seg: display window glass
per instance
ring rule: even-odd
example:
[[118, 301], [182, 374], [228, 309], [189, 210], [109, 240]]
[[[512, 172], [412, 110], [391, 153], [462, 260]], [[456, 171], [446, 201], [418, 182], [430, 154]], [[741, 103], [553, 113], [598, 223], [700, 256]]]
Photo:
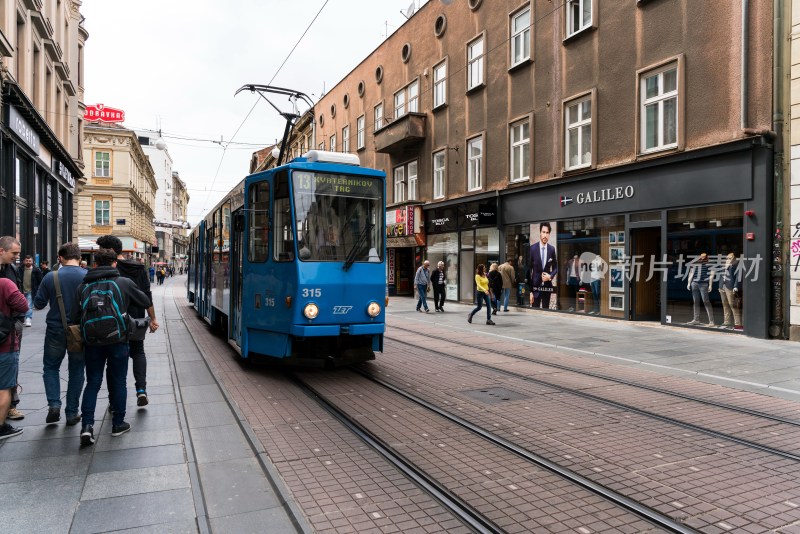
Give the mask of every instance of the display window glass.
[[458, 235], [455, 231], [450, 233], [437, 234], [428, 236], [427, 258], [430, 262], [432, 270], [438, 268], [439, 262], [444, 262], [444, 270], [446, 278], [446, 294], [445, 298], [448, 300], [458, 300], [458, 270], [459, 266], [458, 241]]

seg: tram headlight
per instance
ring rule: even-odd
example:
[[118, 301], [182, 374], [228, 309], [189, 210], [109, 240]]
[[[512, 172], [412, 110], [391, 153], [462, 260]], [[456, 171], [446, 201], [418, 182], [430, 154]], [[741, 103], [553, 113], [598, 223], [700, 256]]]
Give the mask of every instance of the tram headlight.
[[368, 306], [367, 308], [367, 312], [369, 316], [373, 317], [373, 318], [378, 316], [381, 312], [381, 308], [379, 304], [375, 302], [371, 302]]
[[318, 315], [319, 309], [317, 305], [312, 303], [308, 303], [304, 308], [304, 314], [307, 319], [311, 320], [315, 319]]

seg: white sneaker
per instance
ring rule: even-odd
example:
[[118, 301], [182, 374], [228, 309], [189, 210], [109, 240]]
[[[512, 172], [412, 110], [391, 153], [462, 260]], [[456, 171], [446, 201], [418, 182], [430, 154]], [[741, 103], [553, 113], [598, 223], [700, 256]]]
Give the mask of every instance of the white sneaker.
[[696, 325], [701, 323], [697, 320], [693, 320], [686, 323], [688, 325]]
[[30, 327], [32, 326], [32, 322], [31, 318], [26, 318], [24, 323], [25, 327]]

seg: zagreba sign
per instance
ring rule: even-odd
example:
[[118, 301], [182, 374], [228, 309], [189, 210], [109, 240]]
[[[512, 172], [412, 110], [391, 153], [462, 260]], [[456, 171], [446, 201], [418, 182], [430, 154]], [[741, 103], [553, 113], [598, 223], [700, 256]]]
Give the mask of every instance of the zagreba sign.
[[106, 106], [103, 104], [86, 105], [87, 106], [84, 118], [87, 122], [102, 122], [117, 123], [124, 122], [125, 118], [125, 112], [122, 110]]

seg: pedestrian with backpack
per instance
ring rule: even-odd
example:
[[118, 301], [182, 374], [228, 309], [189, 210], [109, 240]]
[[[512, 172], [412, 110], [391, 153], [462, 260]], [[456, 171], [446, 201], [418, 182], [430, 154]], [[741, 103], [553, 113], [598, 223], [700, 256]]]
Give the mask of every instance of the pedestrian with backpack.
[[129, 350], [128, 341], [131, 320], [127, 314], [129, 306], [134, 305], [145, 309], [151, 304], [146, 294], [140, 291], [131, 280], [121, 277], [117, 268], [117, 255], [113, 249], [100, 248], [95, 254], [96, 267], [89, 271], [77, 291], [78, 306], [74, 307], [72, 324], [80, 324], [81, 332], [85, 347], [86, 384], [81, 405], [82, 416], [81, 445], [85, 446], [95, 444], [94, 427], [97, 396], [102, 384], [104, 368], [108, 367], [109, 394], [113, 417], [111, 436], [118, 436], [129, 431], [131, 427], [125, 420], [127, 397], [127, 380]]

